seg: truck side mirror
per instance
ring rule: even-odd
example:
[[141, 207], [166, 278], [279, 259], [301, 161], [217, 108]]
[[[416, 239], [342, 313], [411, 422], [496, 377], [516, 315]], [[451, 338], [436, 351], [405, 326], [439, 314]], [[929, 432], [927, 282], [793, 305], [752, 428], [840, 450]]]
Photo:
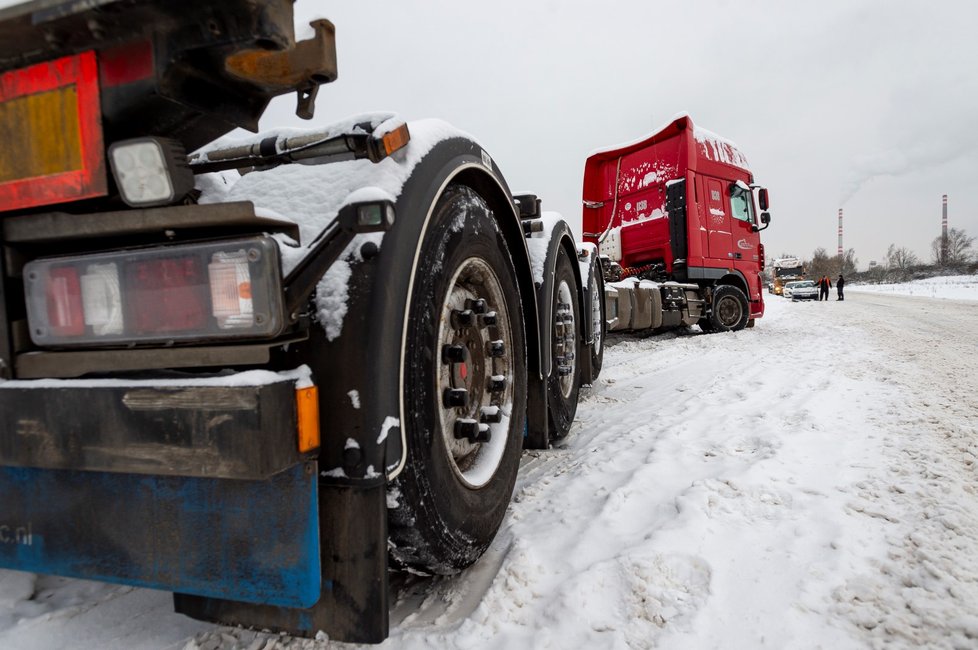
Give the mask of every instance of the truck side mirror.
[[759, 227], [755, 224], [752, 229], [755, 233], [765, 229], [769, 226], [771, 219], [771, 215], [767, 212], [762, 212], [760, 215], [760, 220], [764, 227]]
[[769, 201], [768, 192], [766, 188], [760, 188], [758, 194], [758, 198], [759, 206], [762, 212], [768, 210], [769, 206]]

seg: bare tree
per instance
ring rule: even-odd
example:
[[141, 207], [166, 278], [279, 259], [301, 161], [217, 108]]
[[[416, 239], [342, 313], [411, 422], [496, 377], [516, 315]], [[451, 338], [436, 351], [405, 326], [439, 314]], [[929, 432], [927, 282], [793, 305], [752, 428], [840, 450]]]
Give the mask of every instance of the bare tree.
[[892, 270], [907, 271], [920, 264], [920, 260], [914, 253], [905, 247], [896, 248], [892, 243], [888, 249], [886, 256], [888, 268]]
[[842, 256], [837, 255], [832, 258], [832, 267], [837, 270], [836, 272], [849, 277], [855, 273], [858, 262], [853, 248], [848, 248]]
[[935, 237], [931, 247], [933, 259], [935, 264], [942, 267], [954, 267], [963, 266], [974, 260], [975, 254], [972, 248], [975, 238], [967, 235], [962, 229], [952, 228], [948, 230], [946, 259], [943, 253], [942, 236]]
[[813, 252], [812, 259], [805, 264], [807, 277], [817, 279], [831, 274], [833, 270], [831, 266], [830, 259], [825, 249], [820, 247]]

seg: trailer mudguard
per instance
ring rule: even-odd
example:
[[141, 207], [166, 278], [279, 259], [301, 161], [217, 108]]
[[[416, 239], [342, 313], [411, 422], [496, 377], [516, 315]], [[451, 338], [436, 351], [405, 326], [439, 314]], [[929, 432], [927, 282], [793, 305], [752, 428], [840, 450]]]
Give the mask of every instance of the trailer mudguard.
[[[540, 343], [540, 365], [543, 385], [535, 391], [530, 387], [528, 408], [529, 412], [527, 436], [523, 447], [530, 449], [548, 449], [550, 442], [549, 422], [547, 416], [547, 401], [546, 384], [552, 370], [552, 351], [551, 344], [553, 321], [551, 309], [555, 287], [555, 271], [558, 249], [563, 246], [572, 261], [577, 259], [576, 245], [570, 228], [564, 220], [556, 221], [551, 230], [543, 266], [542, 283], [534, 283], [539, 314], [537, 321], [537, 333]], [[583, 316], [586, 304], [585, 297], [587, 290], [582, 284], [579, 265], [573, 262], [572, 267], [578, 289], [579, 313]]]
[[[525, 320], [529, 323], [541, 321], [533, 292], [529, 258], [522, 229], [508, 186], [496, 165], [479, 144], [465, 138], [451, 137], [436, 144], [412, 171], [395, 203], [397, 217], [391, 230], [385, 234], [378, 253], [360, 264], [353, 260], [349, 303], [340, 338], [324, 347], [324, 366], [343, 375], [343, 385], [326, 392], [341, 395], [339, 403], [326, 405], [339, 415], [324, 431], [347, 431], [361, 445], [362, 460], [356, 468], [343, 465], [346, 435], [329, 440], [336, 446], [324, 452], [324, 468], [342, 467], [347, 476], [361, 476], [368, 466], [378, 473], [385, 469], [388, 479], [396, 477], [406, 461], [405, 439], [399, 424], [412, 405], [403, 403], [403, 367], [407, 355], [405, 337], [408, 303], [420, 249], [434, 206], [449, 183], [466, 184], [480, 193], [488, 202], [507, 240], [518, 276], [523, 279], [520, 294]], [[541, 348], [535, 327], [526, 327], [529, 378], [542, 375]], [[357, 390], [361, 401], [357, 409], [346, 396], [350, 390]], [[316, 377], [324, 376], [313, 367]]]
[[604, 291], [604, 283], [596, 246], [589, 245], [580, 252], [586, 258], [579, 255], [581, 274], [582, 289], [580, 298], [582, 302], [583, 336], [585, 344], [589, 351], [581, 361], [583, 366], [582, 381], [591, 385], [597, 378], [600, 368], [592, 365], [596, 336], [598, 346], [603, 345], [601, 338], [603, 331], [595, 332], [595, 325], [600, 326], [604, 319], [602, 316], [599, 323], [595, 323], [592, 313], [592, 280], [595, 280], [599, 298], [603, 310], [605, 304]]

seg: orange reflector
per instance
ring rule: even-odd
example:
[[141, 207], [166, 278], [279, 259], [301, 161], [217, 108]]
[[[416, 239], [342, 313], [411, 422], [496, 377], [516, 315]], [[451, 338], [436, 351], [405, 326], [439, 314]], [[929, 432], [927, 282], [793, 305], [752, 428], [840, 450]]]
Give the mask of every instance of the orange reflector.
[[298, 447], [301, 454], [318, 448], [320, 444], [319, 411], [318, 402], [318, 389], [315, 385], [307, 388], [296, 389], [298, 432]]
[[410, 140], [410, 134], [406, 123], [396, 129], [384, 135], [382, 139], [387, 156], [407, 145]]

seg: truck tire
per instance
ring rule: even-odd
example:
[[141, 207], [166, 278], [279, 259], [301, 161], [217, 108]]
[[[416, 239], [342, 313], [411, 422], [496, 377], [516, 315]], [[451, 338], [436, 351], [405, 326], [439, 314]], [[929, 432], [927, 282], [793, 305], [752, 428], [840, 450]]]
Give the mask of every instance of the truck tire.
[[582, 323], [578, 299], [579, 292], [571, 260], [562, 245], [557, 251], [554, 273], [554, 288], [551, 306], [553, 322], [551, 339], [552, 353], [552, 366], [547, 389], [551, 440], [565, 437], [570, 429], [576, 412], [582, 377], [582, 358], [583, 348]]
[[389, 551], [393, 565], [428, 573], [448, 576], [470, 565], [479, 557], [497, 533], [511, 498], [519, 464], [526, 417], [526, 356], [522, 310], [515, 268], [504, 238], [484, 198], [466, 186], [450, 185], [438, 200], [420, 246], [419, 259], [410, 296], [404, 374], [407, 458], [403, 471], [388, 486]]
[[604, 290], [604, 285], [599, 262], [592, 270], [590, 282], [590, 308], [592, 323], [593, 341], [589, 349], [590, 355], [590, 367], [591, 373], [587, 383], [592, 384], [598, 377], [602, 368], [606, 328]]
[[712, 308], [709, 317], [708, 329], [704, 328], [704, 331], [724, 332], [729, 331], [738, 331], [745, 328], [750, 317], [749, 303], [745, 294], [737, 287], [730, 285], [719, 285], [713, 292]]

